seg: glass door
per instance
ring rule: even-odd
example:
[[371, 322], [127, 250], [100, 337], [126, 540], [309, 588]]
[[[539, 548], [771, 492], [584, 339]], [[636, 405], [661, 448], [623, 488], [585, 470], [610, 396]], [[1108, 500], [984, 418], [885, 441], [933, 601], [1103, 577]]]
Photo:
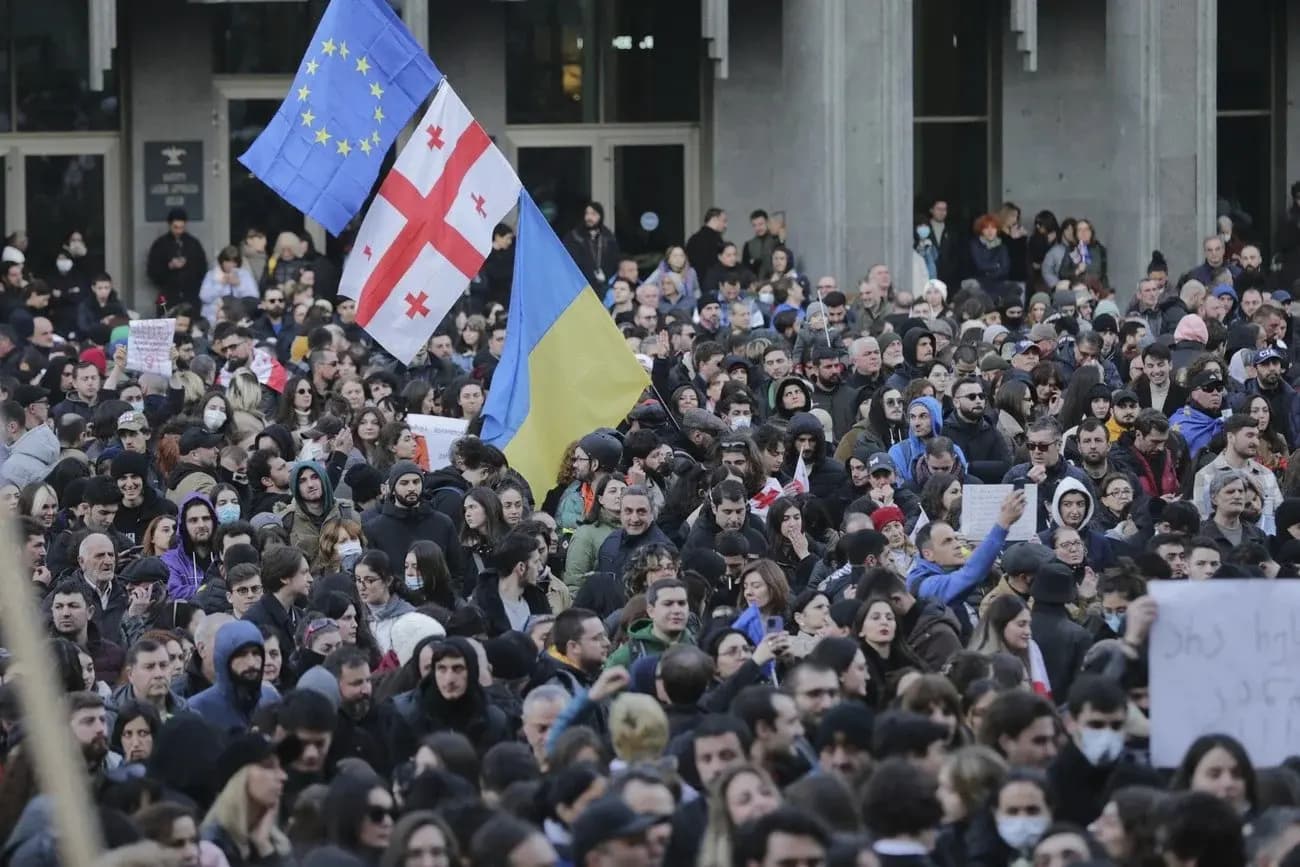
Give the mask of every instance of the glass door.
[[269, 247], [280, 232], [287, 231], [311, 238], [317, 251], [326, 251], [326, 233], [320, 224], [306, 217], [248, 171], [238, 160], [267, 125], [284, 99], [293, 79], [287, 76], [218, 76], [216, 82], [217, 117], [222, 129], [217, 138], [216, 179], [212, 210], [213, 250], [241, 240], [249, 228], [258, 227], [266, 233]]
[[117, 134], [88, 134], [81, 136], [0, 136], [0, 156], [5, 170], [0, 175], [0, 197], [3, 201], [3, 234], [24, 229], [29, 237], [27, 259], [36, 273], [51, 273], [58, 251], [72, 231], [81, 231], [88, 249], [85, 267], [90, 272], [106, 271], [114, 277], [124, 298], [130, 303], [138, 301], [131, 295], [135, 282], [123, 251], [124, 225], [119, 144]]
[[585, 203], [591, 199], [604, 205], [606, 223], [616, 236], [621, 250], [637, 258], [644, 274], [656, 265], [669, 244], [684, 242], [694, 221], [700, 218], [698, 132], [693, 126], [631, 125], [510, 126], [504, 146], [525, 187], [561, 237], [580, 223]]

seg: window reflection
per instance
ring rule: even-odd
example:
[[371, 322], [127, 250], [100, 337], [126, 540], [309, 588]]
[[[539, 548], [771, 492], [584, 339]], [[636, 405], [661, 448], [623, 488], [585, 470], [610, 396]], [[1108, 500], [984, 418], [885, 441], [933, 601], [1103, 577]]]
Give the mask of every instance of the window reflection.
[[[89, 15], [86, 0], [43, 0], [39, 2], [0, 0], [0, 24], [4, 29], [0, 76], [0, 131], [40, 132], [118, 129], [119, 122], [118, 83], [114, 70], [104, 74], [104, 91], [89, 90]], [[11, 107], [10, 93], [16, 97]]]
[[303, 56], [303, 48], [311, 39], [327, 4], [326, 0], [307, 0], [307, 2], [281, 3], [239, 3], [223, 4], [212, 9], [216, 72], [226, 74], [292, 74], [296, 72]]

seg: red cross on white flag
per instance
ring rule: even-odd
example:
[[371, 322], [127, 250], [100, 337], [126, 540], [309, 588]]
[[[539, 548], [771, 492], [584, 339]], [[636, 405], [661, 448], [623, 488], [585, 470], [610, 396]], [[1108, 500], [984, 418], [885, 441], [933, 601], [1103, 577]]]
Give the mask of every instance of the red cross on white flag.
[[404, 364], [412, 359], [479, 270], [491, 249], [492, 229], [515, 205], [522, 186], [512, 167], [444, 79], [423, 119], [415, 128], [426, 133], [411, 137], [383, 182], [358, 231], [353, 250], [364, 255], [349, 255], [340, 283], [339, 294], [357, 300], [357, 321], [390, 353]]

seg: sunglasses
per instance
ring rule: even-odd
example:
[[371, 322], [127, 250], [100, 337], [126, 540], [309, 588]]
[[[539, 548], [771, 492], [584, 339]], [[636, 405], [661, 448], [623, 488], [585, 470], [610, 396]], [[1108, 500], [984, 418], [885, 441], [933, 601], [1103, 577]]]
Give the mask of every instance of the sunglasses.
[[1204, 391], [1208, 393], [1217, 393], [1225, 391], [1222, 383], [1211, 383], [1211, 384], [1201, 387], [1198, 390]]
[[1046, 452], [1056, 443], [1052, 442], [1046, 443], [1029, 441], [1025, 444], [1030, 451], [1040, 452], [1038, 451]]
[[386, 817], [390, 822], [396, 819], [396, 813], [394, 809], [386, 807], [374, 806], [369, 806], [366, 812], [366, 818], [373, 823], [378, 824], [382, 823]]

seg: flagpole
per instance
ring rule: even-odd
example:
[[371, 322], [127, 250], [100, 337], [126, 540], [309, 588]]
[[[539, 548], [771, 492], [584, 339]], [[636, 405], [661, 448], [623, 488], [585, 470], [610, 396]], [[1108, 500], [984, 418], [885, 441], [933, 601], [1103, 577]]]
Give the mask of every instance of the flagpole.
[[828, 321], [824, 299], [824, 291], [819, 284], [817, 288], [819, 298], [819, 302], [823, 307], [823, 325], [826, 342], [829, 348], [833, 348], [829, 332]]

